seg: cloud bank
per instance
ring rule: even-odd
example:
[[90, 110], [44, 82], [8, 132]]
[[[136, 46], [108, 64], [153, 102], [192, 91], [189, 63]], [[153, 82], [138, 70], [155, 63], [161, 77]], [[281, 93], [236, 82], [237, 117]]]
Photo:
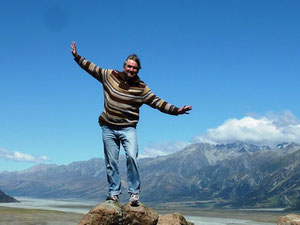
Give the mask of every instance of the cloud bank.
[[3, 148], [0, 148], [0, 158], [7, 160], [27, 162], [42, 162], [47, 161], [50, 159], [46, 156], [33, 156], [29, 154], [18, 152], [20, 151], [9, 151]]
[[218, 127], [213, 129], [208, 129], [206, 133], [193, 139], [197, 142], [220, 143], [228, 143], [238, 141], [240, 141], [252, 144], [273, 146], [283, 142], [295, 142], [300, 143], [300, 122], [291, 112], [287, 111], [282, 114], [269, 113], [265, 116], [259, 116], [255, 117], [251, 116], [247, 116], [241, 119], [229, 119], [222, 124]]
[[178, 142], [172, 143], [168, 142], [162, 143], [152, 143], [147, 146], [143, 147], [143, 157], [152, 157], [170, 154], [182, 149], [190, 144], [202, 142], [214, 144], [229, 143], [240, 141], [261, 146], [266, 145], [272, 147], [280, 143], [287, 142], [293, 142], [300, 143], [300, 122], [290, 111], [286, 111], [282, 114], [268, 113], [264, 116], [246, 116], [240, 119], [234, 118], [229, 119], [219, 126], [215, 128], [208, 129], [205, 133], [195, 137], [190, 142]]

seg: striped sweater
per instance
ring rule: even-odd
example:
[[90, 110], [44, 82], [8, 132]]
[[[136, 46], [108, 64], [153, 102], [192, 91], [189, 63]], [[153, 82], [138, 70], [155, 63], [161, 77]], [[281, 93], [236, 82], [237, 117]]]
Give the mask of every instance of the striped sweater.
[[126, 79], [125, 74], [117, 70], [105, 69], [100, 68], [79, 55], [76, 55], [75, 60], [79, 65], [96, 79], [102, 83], [104, 92], [104, 109], [99, 118], [99, 125], [107, 124], [119, 126], [136, 126], [139, 120], [139, 109], [144, 103], [165, 113], [173, 115], [178, 115], [178, 108], [157, 97], [145, 83], [137, 76], [132, 80]]

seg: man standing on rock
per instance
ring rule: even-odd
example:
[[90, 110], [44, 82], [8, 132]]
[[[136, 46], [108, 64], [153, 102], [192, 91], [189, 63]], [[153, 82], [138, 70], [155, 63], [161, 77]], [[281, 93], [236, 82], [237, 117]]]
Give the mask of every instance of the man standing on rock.
[[118, 163], [121, 143], [125, 151], [127, 162], [127, 173], [128, 191], [130, 195], [130, 202], [132, 206], [139, 206], [140, 181], [139, 170], [137, 162], [138, 150], [136, 128], [139, 118], [139, 109], [144, 103], [165, 113], [173, 115], [185, 114], [192, 109], [192, 106], [185, 106], [178, 108], [157, 97], [144, 82], [140, 80], [138, 73], [141, 67], [139, 58], [133, 54], [128, 56], [124, 63], [122, 72], [116, 70], [104, 69], [101, 68], [77, 54], [76, 45], [74, 41], [71, 46], [73, 56], [75, 61], [85, 70], [103, 85], [104, 97], [104, 109], [99, 118], [99, 123], [102, 128], [102, 134], [104, 146], [104, 151], [108, 182], [109, 186], [109, 194], [106, 200], [118, 201], [121, 193], [121, 182]]

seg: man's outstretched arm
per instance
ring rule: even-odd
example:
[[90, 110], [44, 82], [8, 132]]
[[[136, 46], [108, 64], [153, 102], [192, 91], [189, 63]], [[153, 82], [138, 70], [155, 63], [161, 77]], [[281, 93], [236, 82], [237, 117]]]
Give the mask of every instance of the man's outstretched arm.
[[104, 69], [98, 67], [98, 66], [82, 57], [78, 54], [76, 44], [74, 40], [71, 45], [71, 52], [74, 57], [74, 59], [78, 64], [79, 66], [90, 74], [95, 78], [102, 83], [103, 82], [103, 78], [105, 71]]
[[188, 114], [188, 111], [192, 110], [192, 106], [187, 106], [185, 105], [181, 108], [179, 108], [165, 101], [154, 94], [148, 86], [146, 86], [144, 90], [143, 97], [143, 103], [144, 103], [163, 112], [171, 115], [175, 115]]

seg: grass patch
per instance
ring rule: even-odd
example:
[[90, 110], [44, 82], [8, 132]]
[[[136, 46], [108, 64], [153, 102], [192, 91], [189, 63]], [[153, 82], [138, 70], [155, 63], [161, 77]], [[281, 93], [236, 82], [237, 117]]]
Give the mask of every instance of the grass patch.
[[13, 208], [7, 207], [0, 207], [0, 224], [11, 225], [38, 225], [36, 224], [43, 225], [77, 225], [84, 215], [82, 214], [64, 212], [48, 210], [32, 209]]

